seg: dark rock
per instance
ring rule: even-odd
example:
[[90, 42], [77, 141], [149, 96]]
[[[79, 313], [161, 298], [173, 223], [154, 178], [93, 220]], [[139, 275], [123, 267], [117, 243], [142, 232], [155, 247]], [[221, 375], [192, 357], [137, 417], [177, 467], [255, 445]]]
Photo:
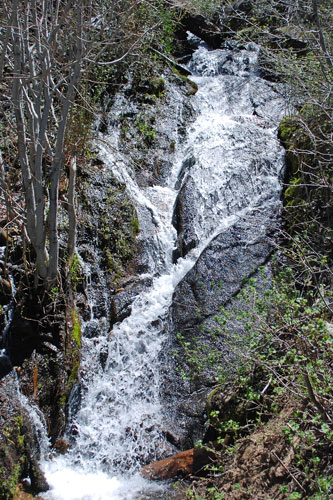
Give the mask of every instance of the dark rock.
[[184, 178], [189, 171], [191, 167], [195, 164], [195, 160], [194, 156], [190, 156], [190, 157], [184, 160], [182, 164], [181, 169], [179, 173], [177, 181], [175, 185], [175, 189], [180, 189], [182, 183], [184, 179]]
[[86, 302], [85, 300], [80, 301], [79, 298], [77, 302], [76, 301], [76, 306], [80, 316], [83, 320], [84, 321], [89, 321], [91, 318], [91, 312], [90, 308]]
[[251, 12], [252, 8], [254, 3], [253, 0], [237, 0], [233, 6], [233, 8], [235, 11], [242, 12], [248, 14]]
[[203, 252], [195, 265], [177, 287], [173, 298], [172, 315], [174, 327], [178, 332], [196, 324], [201, 323], [202, 319], [215, 313], [221, 305], [226, 304], [241, 288], [244, 280], [253, 274], [259, 267], [265, 263], [272, 249], [272, 243], [268, 235], [273, 229], [266, 226], [267, 220], [259, 213], [255, 213], [245, 219], [241, 220], [213, 239]]
[[21, 482], [25, 489], [30, 489], [31, 485], [31, 479], [28, 477], [22, 479], [22, 482]]
[[290, 48], [294, 49], [294, 51], [300, 55], [304, 55], [308, 49], [308, 44], [305, 38], [304, 38], [302, 30], [294, 27], [288, 26], [277, 28], [275, 34], [277, 38], [277, 43], [276, 41], [277, 46], [285, 48]]
[[180, 23], [177, 23], [174, 34], [173, 51], [173, 56], [177, 58], [179, 63], [185, 64], [190, 58], [192, 54], [196, 47], [191, 43], [192, 41], [188, 38], [186, 26]]
[[0, 379], [4, 377], [9, 373], [10, 373], [13, 367], [12, 363], [9, 357], [3, 351], [0, 355]]
[[95, 304], [92, 308], [93, 312], [95, 318], [99, 319], [105, 317], [107, 313], [106, 306], [105, 304], [100, 303], [96, 305]]
[[151, 284], [152, 280], [148, 277], [147, 279], [138, 281], [130, 282], [126, 283], [124, 288], [113, 296], [111, 300], [111, 312], [110, 321], [111, 325], [124, 320], [130, 314], [131, 310], [131, 305], [140, 292], [142, 292], [145, 288]]
[[174, 254], [174, 260], [176, 261], [179, 256], [183, 257], [193, 248], [195, 248], [198, 242], [193, 226], [193, 215], [195, 212], [195, 199], [193, 195], [196, 187], [191, 176], [188, 176], [183, 186], [180, 190], [177, 197], [174, 210], [173, 219], [173, 224], [177, 231], [178, 239], [177, 249]]
[[182, 25], [186, 27], [186, 29], [204, 41], [213, 48], [219, 48], [223, 42], [224, 38], [223, 34], [217, 25], [200, 15], [193, 14], [186, 12], [182, 19]]
[[75, 441], [75, 436], [79, 435], [78, 434], [78, 430], [75, 421], [75, 417], [77, 413], [80, 408], [82, 397], [82, 387], [81, 383], [77, 382], [73, 386], [70, 393], [67, 406], [68, 408], [68, 415], [66, 429], [66, 433], [69, 438], [71, 442]]
[[53, 448], [57, 453], [61, 454], [65, 454], [68, 450], [70, 446], [70, 444], [66, 439], [62, 438], [58, 438], [53, 446]]
[[[269, 260], [273, 247], [272, 240], [274, 229], [266, 213], [253, 212], [245, 219], [240, 220], [228, 229], [214, 238], [202, 253], [194, 266], [177, 286], [170, 310], [170, 328], [172, 338], [165, 347], [161, 356], [163, 374], [162, 393], [166, 403], [166, 410], [171, 428], [177, 428], [178, 442], [182, 448], [191, 446], [204, 436], [206, 399], [216, 381], [216, 364], [213, 372], [209, 365], [196, 368], [195, 363], [203, 362], [204, 353], [216, 352], [219, 358], [219, 366], [228, 371], [236, 362], [232, 349], [233, 337], [240, 343], [246, 334], [244, 322], [236, 320], [232, 314], [227, 326], [228, 338], [226, 338], [217, 318], [223, 306], [231, 312], [235, 308], [246, 310], [248, 304], [239, 302], [238, 294], [251, 276], [258, 280], [258, 289], [267, 287], [269, 279], [269, 270], [263, 271], [258, 270]], [[192, 354], [194, 361], [183, 350], [176, 339], [179, 335]], [[219, 332], [212, 337], [209, 332]]]
[[219, 10], [216, 14], [215, 19], [215, 23], [219, 25], [221, 31], [223, 31], [225, 37], [228, 36], [233, 36], [236, 31], [247, 25], [247, 17], [252, 10], [253, 6], [255, 2], [252, 0], [237, 0], [233, 5], [229, 5]]
[[108, 357], [108, 350], [107, 345], [105, 348], [100, 351], [99, 356], [100, 363], [103, 370], [104, 370]]
[[[46, 345], [43, 352], [38, 352], [34, 351], [29, 359], [25, 360], [19, 373], [19, 379], [21, 392], [28, 398], [33, 398], [34, 402], [43, 412], [47, 427], [50, 431], [49, 437], [53, 443], [63, 433], [65, 426], [65, 403], [75, 379], [76, 372], [72, 365], [77, 367], [79, 362], [78, 352], [69, 345], [67, 355], [71, 363], [68, 368], [66, 367], [63, 352], [55, 348], [52, 349]], [[74, 353], [72, 352], [76, 352], [76, 358]]]
[[[24, 360], [30, 357], [34, 349], [40, 345], [40, 331], [35, 321], [22, 318], [19, 311], [15, 310], [12, 323], [9, 329], [8, 334], [7, 349], [11, 360], [14, 365], [21, 366]], [[30, 317], [33, 317], [34, 313], [33, 308], [30, 313]]]
[[94, 321], [94, 320], [86, 324], [84, 331], [84, 336], [90, 339], [92, 338], [96, 338], [99, 336], [100, 332], [100, 326], [98, 321]]

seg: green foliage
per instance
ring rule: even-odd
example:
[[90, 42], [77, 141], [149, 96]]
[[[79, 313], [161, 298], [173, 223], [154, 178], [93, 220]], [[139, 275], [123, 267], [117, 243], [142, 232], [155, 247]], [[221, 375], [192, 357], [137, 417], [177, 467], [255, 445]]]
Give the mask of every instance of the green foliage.
[[83, 87], [80, 95], [72, 106], [66, 131], [65, 146], [66, 155], [69, 157], [72, 153], [74, 151], [80, 162], [84, 163], [90, 156], [90, 151], [92, 135], [92, 128], [95, 117], [92, 108], [88, 108], [86, 105], [86, 101], [89, 97], [87, 89]]
[[81, 267], [78, 255], [75, 253], [73, 257], [69, 263], [69, 268], [71, 283], [74, 291], [76, 290], [78, 285], [82, 280], [83, 279], [81, 273]]
[[59, 410], [63, 410], [75, 381], [77, 380], [81, 357], [82, 333], [79, 316], [77, 311], [74, 307], [71, 312], [72, 320], [72, 325], [70, 331], [70, 338], [66, 349], [67, 375], [66, 380], [63, 382], [62, 389], [57, 396], [57, 403]]
[[[332, 135], [333, 130], [332, 118], [333, 48], [332, 26], [333, 16], [329, 2], [313, 2], [309, 0], [294, 3], [276, 1], [261, 0], [254, 3], [249, 16], [238, 14], [238, 21], [242, 23], [237, 35], [242, 41], [256, 40], [262, 45], [261, 62], [263, 74], [274, 80], [284, 84], [288, 105], [293, 114], [282, 120], [279, 129], [279, 136], [287, 150], [286, 155], [287, 165], [286, 188], [284, 194], [285, 216], [287, 224], [287, 238], [299, 234], [306, 239], [308, 248], [322, 255], [326, 254], [331, 266], [333, 261], [330, 241], [332, 228], [333, 208], [331, 188], [333, 180], [331, 167], [333, 160]], [[318, 3], [318, 20], [313, 8]]]
[[154, 0], [151, 2], [140, 2], [137, 13], [138, 22], [143, 22], [146, 26], [148, 19], [158, 24], [155, 29], [148, 38], [151, 46], [154, 46], [166, 54], [170, 54], [173, 49], [173, 41], [175, 28], [177, 20], [177, 14], [175, 10], [171, 9], [165, 1], [161, 0]]
[[[215, 319], [219, 326], [210, 334], [214, 339], [213, 344], [197, 341], [190, 342], [181, 335], [177, 336], [181, 351], [180, 357], [185, 356], [188, 370], [183, 370], [187, 379], [194, 379], [212, 372], [217, 385], [208, 398], [209, 424], [217, 432], [217, 443], [223, 445], [228, 435], [228, 442], [232, 444], [259, 425], [263, 425], [283, 408], [286, 401], [302, 410], [295, 410], [293, 417], [286, 422], [282, 430], [287, 445], [294, 449], [293, 465], [297, 470], [309, 498], [320, 498], [324, 491], [322, 484], [328, 463], [327, 450], [332, 446], [333, 430], [331, 423], [333, 419], [333, 407], [331, 399], [333, 376], [331, 361], [333, 357], [333, 334], [327, 323], [328, 312], [327, 303], [333, 298], [329, 288], [309, 282], [306, 287], [299, 288], [295, 283], [295, 268], [277, 263], [271, 288], [258, 288], [256, 280], [252, 279], [246, 283], [236, 300], [232, 310], [223, 309]], [[217, 343], [219, 336], [226, 343], [234, 361], [232, 373], [222, 368], [227, 362]], [[241, 339], [232, 332], [235, 319], [242, 322], [245, 338]], [[305, 498], [295, 485], [288, 485], [289, 498]], [[294, 256], [299, 255], [299, 243], [295, 243]], [[289, 250], [283, 258], [292, 261]], [[211, 474], [217, 469], [214, 463]], [[217, 345], [216, 353], [211, 345]], [[325, 486], [327, 492], [332, 490]]]
[[160, 77], [152, 77], [150, 81], [150, 93], [155, 96], [159, 98], [163, 97], [165, 93], [165, 82], [164, 78]]
[[[93, 82], [93, 86], [88, 82], [89, 88], [89, 92], [93, 102], [97, 105], [103, 101], [103, 97], [110, 88], [114, 79], [117, 77], [116, 68], [112, 65], [99, 65], [97, 64], [92, 66], [92, 73], [90, 78]], [[113, 58], [113, 54], [109, 51], [105, 51], [103, 55], [103, 60], [109, 60]]]
[[[25, 450], [24, 448], [25, 440], [22, 415], [16, 415], [11, 421], [4, 424], [2, 428], [2, 441], [0, 449], [0, 457], [2, 460], [3, 467], [0, 467], [0, 495], [3, 500], [11, 500], [13, 497], [22, 474], [26, 459]], [[16, 464], [13, 461], [18, 453], [19, 457]]]
[[81, 327], [79, 318], [76, 310], [74, 309], [72, 312], [72, 319], [73, 323], [72, 330], [72, 336], [75, 341], [78, 348], [80, 349], [81, 347]]
[[60, 287], [55, 286], [54, 288], [53, 286], [49, 292], [49, 297], [51, 302], [56, 303], [58, 301], [60, 293], [59, 288]]
[[137, 235], [139, 232], [140, 231], [138, 218], [136, 213], [133, 213], [133, 214], [130, 219], [130, 223], [133, 233], [133, 235]]
[[150, 117], [140, 114], [136, 120], [135, 124], [144, 142], [145, 147], [146, 146], [152, 146], [154, 143], [155, 138], [156, 134], [156, 129], [151, 125], [155, 122], [153, 117]]
[[287, 500], [297, 500], [302, 498], [302, 495], [301, 494], [297, 492], [294, 492], [290, 495], [288, 495]]
[[63, 392], [59, 398], [58, 403], [61, 408], [63, 408], [70, 394], [72, 388], [76, 380], [77, 380], [80, 363], [79, 361], [76, 361], [69, 375], [65, 388]]
[[10, 477], [7, 477], [3, 468], [0, 468], [0, 479], [1, 477], [0, 490], [1, 498], [4, 500], [12, 500], [16, 490], [20, 478], [21, 470], [20, 464], [16, 464], [13, 469]]

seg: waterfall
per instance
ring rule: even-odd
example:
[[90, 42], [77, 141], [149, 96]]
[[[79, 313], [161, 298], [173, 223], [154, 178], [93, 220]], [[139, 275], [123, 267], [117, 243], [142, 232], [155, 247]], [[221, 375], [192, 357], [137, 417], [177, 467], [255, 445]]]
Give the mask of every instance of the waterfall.
[[[128, 192], [136, 206], [141, 230], [140, 238], [149, 239], [148, 287], [134, 299], [129, 317], [109, 330], [103, 320], [98, 323], [101, 334], [98, 342], [83, 334], [82, 361], [81, 371], [85, 388], [80, 407], [75, 417], [77, 436], [72, 448], [67, 455], [44, 461], [43, 466], [52, 489], [42, 497], [53, 500], [163, 498], [163, 486], [148, 482], [139, 476], [140, 467], [146, 463], [167, 456], [175, 450], [165, 437], [166, 419], [160, 395], [160, 376], [159, 355], [167, 334], [164, 325], [175, 287], [195, 263], [200, 253], [215, 236], [254, 209], [262, 208], [273, 213], [280, 207], [281, 175], [283, 167], [283, 153], [276, 136], [277, 123], [283, 114], [283, 102], [272, 83], [263, 81], [255, 70], [259, 48], [252, 44], [243, 49], [233, 48], [210, 50], [204, 43], [200, 43], [188, 66], [199, 89], [193, 100], [197, 118], [189, 125], [185, 142], [176, 146], [175, 161], [168, 180], [162, 185], [139, 187], [127, 164], [126, 157], [113, 149], [117, 139], [117, 129], [112, 129], [99, 145], [99, 155], [107, 169], [126, 184]], [[175, 263], [174, 252], [177, 242], [177, 233], [173, 224], [175, 203], [181, 192], [185, 199], [185, 205], [191, 209], [189, 228], [193, 242]], [[106, 346], [108, 353], [104, 368], [101, 368], [96, 350]], [[146, 225], [147, 212], [151, 223]], [[96, 321], [93, 316], [88, 323]]]

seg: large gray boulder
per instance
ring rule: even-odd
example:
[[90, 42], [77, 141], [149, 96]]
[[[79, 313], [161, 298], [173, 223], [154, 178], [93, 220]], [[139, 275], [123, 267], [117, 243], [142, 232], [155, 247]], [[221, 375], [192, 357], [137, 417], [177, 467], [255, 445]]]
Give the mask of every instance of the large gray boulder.
[[[162, 356], [164, 367], [162, 389], [163, 397], [166, 402], [166, 413], [171, 438], [176, 447], [187, 448], [193, 445], [197, 439], [203, 439], [205, 429], [207, 396], [218, 381], [218, 373], [234, 370], [236, 361], [232, 347], [233, 342], [242, 343], [242, 339], [246, 337], [245, 321], [237, 319], [233, 311], [246, 311], [249, 306], [241, 293], [248, 280], [254, 277], [259, 293], [269, 285], [270, 268], [268, 263], [274, 248], [274, 225], [267, 213], [256, 211], [249, 214], [246, 218], [240, 219], [233, 225], [213, 239], [201, 254], [197, 262], [178, 285], [175, 291], [170, 311], [170, 323], [171, 339], [165, 347]], [[222, 329], [219, 317], [223, 308], [229, 312], [227, 325]], [[204, 358], [210, 353], [216, 353], [218, 360], [210, 366], [205, 365]]]

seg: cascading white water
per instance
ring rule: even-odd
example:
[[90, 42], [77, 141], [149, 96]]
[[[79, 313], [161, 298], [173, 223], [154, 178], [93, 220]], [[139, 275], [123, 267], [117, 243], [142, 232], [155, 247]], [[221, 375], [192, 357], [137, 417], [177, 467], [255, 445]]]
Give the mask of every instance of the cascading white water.
[[[75, 444], [66, 456], [55, 458], [44, 463], [47, 479], [53, 489], [43, 497], [58, 500], [94, 500], [144, 498], [157, 498], [162, 486], [154, 485], [140, 477], [138, 473], [142, 464], [167, 455], [171, 448], [164, 436], [165, 423], [159, 393], [159, 354], [164, 338], [163, 321], [167, 314], [175, 287], [194, 263], [200, 252], [214, 236], [255, 207], [271, 207], [274, 211], [279, 205], [280, 182], [279, 178], [283, 164], [283, 154], [276, 138], [276, 124], [283, 111], [277, 110], [273, 115], [265, 111], [266, 102], [254, 104], [253, 95], [263, 87], [271, 102], [270, 111], [282, 102], [272, 88], [253, 71], [258, 50], [255, 46], [233, 52], [226, 50], [209, 51], [204, 44], [200, 44], [189, 65], [200, 90], [193, 99], [198, 118], [189, 128], [187, 141], [178, 148], [177, 159], [166, 186], [139, 188], [119, 152], [115, 153], [105, 137], [100, 148], [100, 156], [112, 173], [126, 184], [128, 192], [136, 205], [140, 223], [148, 210], [151, 215], [153, 232], [139, 236], [150, 239], [152, 250], [148, 269], [153, 284], [134, 299], [130, 316], [108, 332], [105, 324], [99, 323], [103, 342], [108, 344], [108, 357], [104, 370], [99, 366], [95, 339], [84, 338], [81, 371], [86, 391], [75, 419], [78, 433]], [[194, 157], [195, 161], [184, 177], [183, 188], [189, 175], [195, 188], [193, 218], [193, 227], [199, 245], [173, 265], [172, 256], [177, 236], [172, 224], [173, 208], [178, 192], [175, 187], [184, 159]], [[115, 144], [116, 136], [115, 131], [109, 138], [110, 144]]]

